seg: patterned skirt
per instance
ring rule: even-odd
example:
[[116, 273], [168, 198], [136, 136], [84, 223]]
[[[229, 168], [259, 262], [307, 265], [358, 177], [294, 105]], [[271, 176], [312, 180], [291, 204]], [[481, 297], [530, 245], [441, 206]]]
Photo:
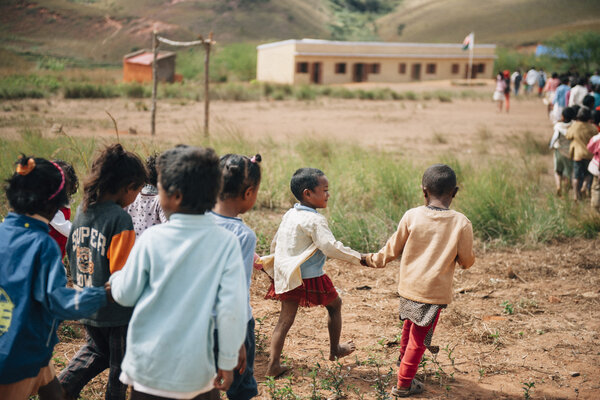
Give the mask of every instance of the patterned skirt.
[[305, 307], [322, 306], [326, 306], [339, 296], [330, 278], [325, 274], [321, 276], [313, 278], [303, 279], [302, 285], [288, 292], [277, 294], [275, 292], [274, 282], [273, 281], [264, 299], [270, 299], [282, 301], [285, 300], [290, 300], [298, 302], [299, 306]]

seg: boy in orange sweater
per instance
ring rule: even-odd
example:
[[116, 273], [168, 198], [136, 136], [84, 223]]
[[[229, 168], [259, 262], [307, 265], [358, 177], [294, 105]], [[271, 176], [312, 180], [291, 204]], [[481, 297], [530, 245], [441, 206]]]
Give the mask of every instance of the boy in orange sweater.
[[404, 321], [401, 339], [398, 381], [391, 394], [396, 397], [406, 397], [423, 392], [424, 388], [423, 384], [414, 378], [426, 347], [430, 343], [441, 309], [445, 308], [452, 300], [452, 288], [454, 268], [457, 262], [465, 269], [473, 265], [475, 258], [473, 251], [473, 234], [471, 222], [462, 214], [450, 209], [450, 205], [458, 190], [455, 172], [448, 165], [436, 164], [427, 169], [422, 178], [422, 187], [426, 205], [408, 210], [401, 219], [397, 230], [378, 253], [362, 255], [361, 263], [372, 268], [382, 268], [388, 263], [401, 256], [398, 292], [400, 296], [400, 319]]

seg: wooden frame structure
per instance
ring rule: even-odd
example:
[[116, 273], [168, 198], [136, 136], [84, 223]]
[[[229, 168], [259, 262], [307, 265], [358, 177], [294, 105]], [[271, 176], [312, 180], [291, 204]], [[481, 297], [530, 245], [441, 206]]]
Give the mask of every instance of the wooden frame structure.
[[210, 51], [212, 46], [216, 43], [213, 39], [213, 33], [210, 31], [208, 39], [204, 39], [200, 34], [197, 41], [183, 42], [174, 41], [160, 36], [159, 37], [157, 31], [153, 31], [152, 36], [152, 49], [153, 53], [152, 74], [153, 85], [152, 94], [151, 119], [151, 133], [153, 137], [155, 133], [156, 101], [158, 80], [157, 77], [157, 67], [158, 49], [160, 43], [176, 47], [188, 47], [202, 45], [205, 50], [204, 99], [205, 106], [204, 125], [204, 134], [207, 138], [209, 134], [209, 71]]

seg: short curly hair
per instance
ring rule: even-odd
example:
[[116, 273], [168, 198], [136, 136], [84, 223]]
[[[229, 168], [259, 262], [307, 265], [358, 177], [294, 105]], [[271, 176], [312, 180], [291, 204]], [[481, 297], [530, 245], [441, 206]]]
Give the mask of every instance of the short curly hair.
[[456, 188], [457, 182], [456, 174], [450, 166], [443, 164], [434, 164], [425, 171], [422, 178], [422, 186], [428, 190], [432, 195], [439, 196], [451, 193]]
[[178, 146], [162, 153], [159, 157], [157, 163], [160, 185], [169, 195], [179, 191], [182, 196], [181, 209], [189, 213], [202, 214], [212, 209], [215, 204], [222, 185], [222, 175], [218, 157], [214, 149], [186, 146]]
[[290, 188], [297, 200], [302, 201], [303, 199], [303, 193], [305, 189], [314, 190], [319, 184], [319, 177], [324, 176], [324, 172], [318, 169], [314, 168], [301, 168], [296, 170], [291, 179], [290, 184]]

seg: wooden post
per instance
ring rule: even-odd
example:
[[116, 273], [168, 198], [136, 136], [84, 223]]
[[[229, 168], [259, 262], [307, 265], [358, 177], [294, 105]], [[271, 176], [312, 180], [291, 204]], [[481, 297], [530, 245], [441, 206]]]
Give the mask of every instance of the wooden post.
[[206, 41], [204, 41], [205, 55], [205, 65], [204, 88], [204, 101], [205, 105], [204, 126], [204, 134], [207, 139], [209, 136], [209, 106], [210, 102], [209, 95], [209, 69], [210, 53], [212, 42], [213, 34], [211, 31], [209, 34], [209, 39]]
[[155, 123], [156, 109], [157, 87], [158, 82], [157, 73], [157, 68], [158, 46], [157, 32], [155, 29], [152, 34], [152, 43], [153, 55], [152, 70], [153, 84], [152, 93], [151, 116], [151, 135], [154, 136], [155, 134]]

